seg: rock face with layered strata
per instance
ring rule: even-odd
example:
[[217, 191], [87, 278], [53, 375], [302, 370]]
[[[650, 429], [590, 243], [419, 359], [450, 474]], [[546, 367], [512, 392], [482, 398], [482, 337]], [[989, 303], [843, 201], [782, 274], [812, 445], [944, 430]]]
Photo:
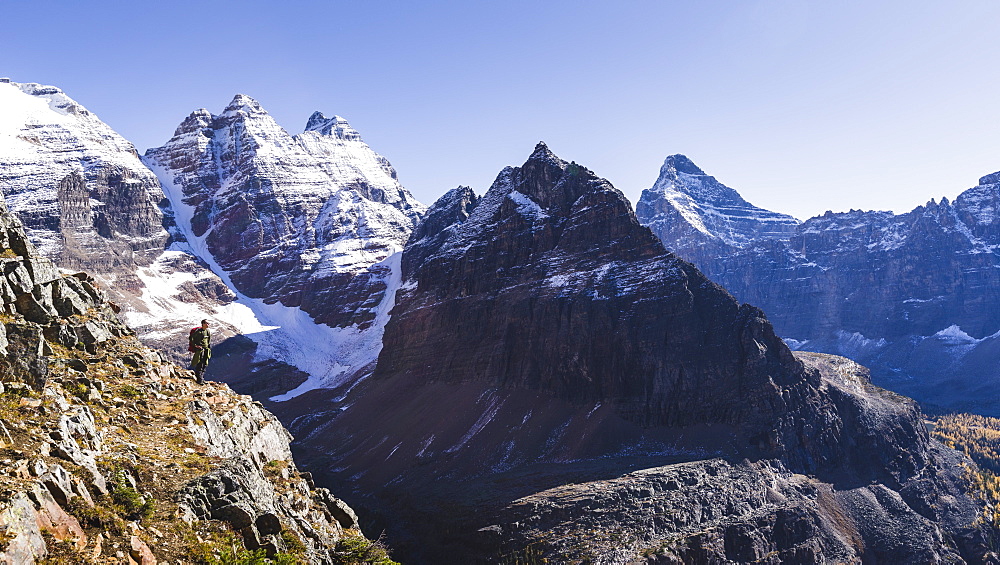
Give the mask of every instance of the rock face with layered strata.
[[[915, 404], [870, 386], [857, 366], [794, 357], [756, 307], [742, 305], [688, 263], [667, 252], [654, 235], [639, 224], [622, 194], [585, 168], [559, 159], [541, 143], [523, 166], [505, 169], [481, 200], [462, 188], [448, 193], [432, 207], [408, 243], [402, 259], [402, 282], [374, 375], [336, 398], [323, 418], [300, 418], [294, 427], [304, 457], [321, 477], [352, 489], [352, 502], [386, 519], [392, 541], [412, 562], [489, 562], [534, 558], [620, 563], [641, 558], [741, 560], [753, 555], [822, 560], [858, 560], [874, 546], [883, 559], [988, 559], [985, 532], [962, 521], [980, 509], [962, 490], [957, 471], [939, 472], [945, 463], [927, 434]], [[913, 528], [919, 543], [892, 542], [879, 536], [888, 527]], [[816, 493], [873, 484], [881, 485], [825, 504]], [[599, 480], [646, 468], [650, 484]], [[606, 493], [575, 504], [566, 497], [575, 482], [585, 491]], [[691, 516], [671, 523], [655, 510], [687, 508]], [[712, 480], [685, 482], [685, 465], [697, 467]], [[767, 507], [752, 496], [767, 484], [776, 492]], [[724, 472], [710, 462], [719, 455], [730, 461], [748, 460]], [[927, 510], [938, 500], [957, 495], [956, 504], [943, 510]], [[736, 476], [747, 476], [750, 493], [743, 493]], [[703, 545], [694, 534], [714, 528]], [[680, 490], [663, 503], [660, 490]]]
[[219, 116], [200, 109], [183, 121], [168, 144], [148, 151], [144, 159], [161, 177], [184, 229], [191, 233], [195, 250], [224, 269], [237, 289], [248, 296], [303, 309], [320, 322], [334, 326], [367, 328], [372, 324], [392, 273], [383, 260], [400, 250], [423, 209], [399, 183], [387, 160], [370, 149], [344, 119], [313, 113], [304, 132], [293, 137], [275, 123], [257, 101], [239, 94]]
[[31, 242], [62, 271], [87, 271], [122, 309], [127, 320], [149, 344], [173, 351], [179, 360], [186, 347], [183, 334], [195, 321], [208, 317], [227, 333], [232, 329], [221, 314], [236, 297], [206, 265], [182, 249], [165, 249], [182, 238], [156, 175], [140, 159], [133, 145], [58, 88], [30, 83], [23, 84], [0, 80], [0, 194], [4, 195], [10, 211], [21, 220]]
[[90, 112], [56, 88], [32, 83], [20, 83], [0, 82], [0, 175], [0, 189], [9, 207], [21, 219], [30, 238], [43, 254], [65, 268], [119, 276], [121, 285], [135, 286], [129, 275], [138, 266], [148, 265], [162, 250], [168, 238], [158, 204], [162, 197], [158, 180], [141, 162], [133, 146]]

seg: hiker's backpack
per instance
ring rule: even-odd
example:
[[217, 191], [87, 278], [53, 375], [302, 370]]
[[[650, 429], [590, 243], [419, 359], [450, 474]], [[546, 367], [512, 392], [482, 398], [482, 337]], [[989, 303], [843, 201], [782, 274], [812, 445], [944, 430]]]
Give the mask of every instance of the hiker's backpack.
[[195, 348], [194, 339], [195, 333], [202, 327], [198, 326], [191, 329], [189, 333], [189, 341], [188, 352], [195, 352], [198, 350]]

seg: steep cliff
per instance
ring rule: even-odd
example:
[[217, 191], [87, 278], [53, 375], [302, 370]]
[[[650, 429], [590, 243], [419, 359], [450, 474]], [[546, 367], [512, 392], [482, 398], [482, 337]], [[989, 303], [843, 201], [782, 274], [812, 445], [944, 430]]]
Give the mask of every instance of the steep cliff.
[[81, 563], [232, 562], [258, 554], [311, 563], [349, 562], [359, 547], [371, 546], [361, 535], [353, 511], [296, 469], [289, 450], [290, 435], [273, 416], [248, 397], [237, 395], [223, 384], [194, 385], [189, 374], [164, 361], [157, 352], [143, 347], [117, 316], [95, 280], [84, 274], [62, 276], [48, 260], [38, 256], [19, 224], [0, 201], [0, 492], [0, 562], [25, 564], [37, 562]]
[[[82, 106], [54, 87], [31, 83], [21, 84], [7, 81], [0, 84], [0, 192], [25, 225], [27, 232], [43, 254], [68, 269], [84, 269], [101, 273], [132, 272], [137, 265], [146, 266], [161, 252], [168, 237], [158, 203], [162, 198], [158, 180], [141, 162], [133, 146]], [[118, 284], [133, 286], [132, 279], [123, 275]]]
[[[292, 424], [303, 456], [322, 477], [354, 492], [352, 502], [380, 514], [409, 561], [438, 562], [447, 558], [470, 562], [539, 558], [617, 563], [652, 555], [741, 561], [754, 554], [833, 560], [860, 560], [869, 553], [888, 560], [987, 559], [986, 531], [970, 524], [980, 508], [963, 490], [960, 469], [930, 441], [914, 403], [870, 386], [854, 363], [794, 357], [758, 309], [740, 304], [688, 263], [667, 252], [654, 235], [638, 223], [624, 195], [582, 166], [560, 160], [541, 143], [523, 166], [504, 170], [481, 200], [466, 189], [454, 189], [433, 205], [406, 245], [401, 264], [402, 280], [374, 375], [349, 390], [331, 391], [323, 416], [294, 413], [314, 401], [276, 407]], [[640, 468], [649, 480], [599, 482]], [[884, 538], [887, 528], [915, 528], [913, 538]], [[565, 503], [572, 483], [580, 484], [581, 503]], [[757, 500], [767, 485], [777, 493], [769, 507]], [[751, 536], [732, 549], [729, 530]], [[716, 533], [703, 543], [694, 535], [710, 525]], [[950, 496], [955, 502], [946, 508], [927, 509]], [[662, 515], [686, 509], [691, 519]], [[686, 479], [704, 473], [713, 480]], [[662, 490], [680, 490], [663, 500]]]

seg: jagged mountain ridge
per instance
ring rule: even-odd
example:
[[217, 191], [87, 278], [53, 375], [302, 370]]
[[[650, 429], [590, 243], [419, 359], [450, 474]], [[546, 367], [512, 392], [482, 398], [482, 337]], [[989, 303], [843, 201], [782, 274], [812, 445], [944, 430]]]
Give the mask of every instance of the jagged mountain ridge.
[[[516, 170], [509, 171], [513, 183], [524, 188], [504, 193], [503, 188], [479, 201], [470, 191], [456, 190], [435, 214], [435, 224], [416, 231], [411, 259], [404, 255], [398, 274], [417, 272], [427, 263], [426, 272], [401, 286], [400, 314], [409, 314], [392, 335], [393, 347], [407, 352], [405, 359], [365, 382], [350, 396], [360, 404], [337, 403], [332, 410], [346, 410], [338, 422], [357, 421], [360, 425], [343, 450], [367, 441], [373, 463], [407, 455], [424, 457], [425, 469], [399, 475], [397, 469], [382, 467], [363, 468], [353, 480], [385, 485], [378, 477], [389, 479], [391, 489], [444, 477], [445, 483], [472, 470], [503, 483], [523, 472], [528, 461], [574, 468], [602, 453], [629, 462], [661, 463], [678, 458], [705, 458], [705, 450], [780, 457], [777, 474], [759, 473], [766, 478], [753, 484], [761, 489], [786, 475], [782, 464], [793, 470], [816, 469], [831, 461], [841, 470], [860, 465], [854, 476], [885, 481], [884, 489], [851, 489], [837, 508], [851, 511], [863, 542], [836, 542], [844, 532], [824, 522], [823, 510], [802, 499], [766, 509], [777, 514], [752, 517], [734, 511], [709, 525], [717, 530], [711, 543], [671, 525], [646, 535], [642, 543], [682, 536], [673, 556], [702, 555], [704, 559], [742, 559], [744, 555], [795, 557], [859, 558], [861, 550], [889, 559], [907, 556], [955, 559], [955, 550], [937, 541], [946, 536], [966, 557], [981, 555], [981, 532], [958, 519], [974, 512], [974, 506], [956, 486], [957, 477], [933, 472], [934, 464], [950, 463], [927, 442], [914, 407], [866, 389], [862, 377], [846, 378], [840, 369], [804, 368], [784, 350], [758, 311], [737, 304], [682, 262], [662, 256], [662, 249], [649, 248], [650, 239], [629, 218], [627, 202], [613, 189], [608, 190], [584, 168], [545, 156], [548, 166], [523, 167], [534, 171], [515, 181]], [[714, 382], [729, 394], [713, 395], [690, 384], [698, 379], [683, 376], [689, 367], [696, 377], [716, 369], [693, 353], [701, 343], [694, 342], [668, 350], [666, 357], [680, 355], [683, 362], [671, 367], [641, 365], [649, 351], [630, 351], [607, 366], [632, 368], [639, 358], [639, 377], [631, 384], [593, 358], [585, 358], [579, 366], [596, 368], [585, 372], [553, 365], [538, 357], [552, 352], [513, 347], [517, 331], [523, 328], [540, 336], [551, 322], [552, 288], [562, 288], [566, 301], [592, 305], [591, 313], [559, 309], [574, 332], [589, 325], [579, 320], [613, 318], [599, 301], [614, 301], [614, 307], [638, 297], [642, 308], [662, 297], [628, 293], [645, 284], [672, 288], [692, 282], [691, 288], [667, 295], [680, 298], [680, 319], [689, 303], [698, 302], [711, 320], [730, 323], [718, 338], [722, 370]], [[468, 306], [471, 316], [486, 319], [499, 313], [487, 303], [498, 296], [501, 304], [514, 305], [512, 320], [523, 311], [540, 314], [507, 326], [509, 335], [498, 336], [475, 326], [469, 335], [484, 338], [478, 357], [470, 362], [453, 350], [427, 369], [417, 363], [444, 348], [428, 349], [407, 336], [410, 329], [433, 337], [463, 318], [462, 309]], [[512, 507], [513, 521], [491, 513], [474, 514], [457, 540], [444, 533], [440, 543], [458, 542], [471, 555], [491, 555], [480, 551], [517, 551], [519, 541], [547, 528], [528, 524], [543, 524], [546, 518], [529, 503], [527, 515]], [[641, 548], [634, 544], [601, 549], [587, 523], [578, 521], [571, 532], [596, 548], [592, 554], [605, 561], [635, 556]], [[490, 211], [499, 212], [486, 228], [507, 227], [513, 229], [498, 242], [483, 242], [491, 236], [490, 230], [463, 233], [448, 221], [472, 219], [479, 209], [480, 220]], [[594, 258], [569, 257], [565, 252], [592, 252], [608, 241], [624, 260], [602, 272]], [[625, 325], [640, 333], [662, 331], [638, 306]], [[917, 525], [913, 538], [880, 539], [881, 526]], [[488, 428], [492, 421], [521, 424], [525, 440], [506, 446], [507, 429]], [[448, 258], [436, 246], [461, 249], [437, 237], [450, 230], [471, 248]], [[768, 522], [817, 533], [801, 539], [767, 531]], [[727, 384], [746, 385], [757, 405], [740, 406]], [[375, 436], [380, 430], [402, 430], [406, 432], [398, 446], [386, 445]], [[301, 428], [315, 434], [329, 429], [315, 424], [326, 416], [305, 412]], [[246, 235], [236, 229], [247, 207], [225, 208], [234, 213], [228, 235]], [[212, 235], [212, 224], [200, 236], [190, 237], [186, 227], [179, 231], [193, 248]], [[373, 394], [381, 382], [411, 382], [392, 393]], [[562, 471], [541, 471], [543, 479], [526, 482], [531, 488], [553, 481]], [[948, 509], [934, 513], [927, 508], [948, 496], [958, 498]], [[520, 286], [529, 292], [540, 291], [526, 302], [508, 290]], [[593, 223], [604, 238], [596, 242], [581, 234]], [[574, 208], [571, 197], [593, 198], [592, 207]], [[554, 499], [543, 488], [532, 501], [545, 506]], [[790, 484], [774, 490], [789, 499], [799, 486]], [[888, 513], [884, 523], [862, 522], [873, 513]], [[545, 549], [563, 557], [568, 548], [550, 542]], [[467, 528], [489, 518], [498, 520], [478, 532]], [[460, 408], [460, 416], [439, 426], [432, 425]], [[386, 292], [376, 300], [380, 309], [393, 304]], [[788, 510], [798, 511], [791, 521], [772, 520]], [[526, 260], [528, 268], [499, 254], [497, 250], [510, 251], [516, 260]], [[699, 465], [707, 475], [719, 475], [718, 465]], [[566, 175], [586, 177], [581, 183], [569, 178], [556, 191], [551, 191]], [[686, 403], [669, 406], [671, 394], [679, 392]], [[433, 530], [435, 514], [445, 507], [431, 507], [428, 522]], [[869, 420], [876, 410], [878, 427], [857, 424]], [[604, 294], [586, 295], [596, 281]], [[419, 435], [440, 426], [441, 437]], [[751, 424], [745, 429], [729, 430], [732, 422]], [[353, 317], [358, 311], [356, 304], [341, 312]], [[350, 318], [351, 324], [366, 324], [363, 315]], [[500, 355], [488, 349], [500, 337]], [[688, 492], [681, 504], [691, 506], [696, 502]], [[330, 135], [344, 128], [336, 123], [329, 126]], [[825, 430], [821, 439], [812, 438], [814, 429]], [[432, 322], [427, 329], [420, 327], [425, 315]], [[373, 413], [389, 421], [371, 423]], [[652, 501], [641, 492], [637, 504]], [[711, 331], [693, 332], [711, 340]], [[464, 483], [471, 489], [490, 483]], [[446, 446], [441, 452], [432, 449], [436, 442]], [[240, 111], [254, 111], [245, 100]], [[431, 378], [427, 383], [418, 383], [417, 375]], [[386, 414], [385, 405], [401, 408]], [[176, 206], [180, 216], [186, 216], [185, 207]], [[780, 414], [777, 425], [766, 419]], [[689, 437], [681, 443], [679, 428]], [[547, 343], [560, 345], [560, 335]], [[362, 306], [370, 315], [372, 302]], [[832, 538], [821, 535], [832, 527]], [[482, 375], [468, 369], [484, 368]], [[664, 478], [677, 469], [662, 471]], [[429, 237], [430, 245], [417, 245]], [[378, 399], [399, 401], [379, 404]], [[781, 395], [768, 388], [777, 385]], [[381, 352], [388, 359], [392, 349]], [[431, 298], [440, 292], [442, 301]], [[326, 118], [316, 117], [314, 126]]]
[[[1000, 200], [1000, 175], [992, 173], [950, 203], [945, 197], [903, 214], [854, 210], [809, 218], [786, 239], [760, 238], [748, 246], [692, 257], [710, 278], [725, 286], [739, 298], [763, 308], [779, 333], [797, 348], [845, 355], [872, 367], [876, 382], [933, 406], [990, 414], [1000, 414], [1000, 396], [996, 393], [994, 368], [1000, 357], [996, 335], [1000, 328], [1000, 314], [994, 306], [1000, 297], [1000, 257], [997, 252], [1000, 239], [997, 211]], [[673, 247], [672, 239], [664, 238], [665, 246]], [[677, 248], [684, 248], [686, 241], [682, 237]]]
[[[352, 491], [349, 501], [387, 519], [393, 541], [412, 562], [494, 562], [532, 556], [557, 560], [586, 559], [601, 563], [631, 562], [648, 549], [658, 560], [741, 560], [772, 555], [772, 561], [889, 560], [987, 559], [982, 532], [968, 525], [978, 506], [963, 493], [953, 454], [930, 441], [915, 405], [869, 385], [861, 368], [849, 362], [793, 356], [757, 308], [740, 304], [689, 264], [667, 252], [651, 232], [639, 225], [624, 195], [585, 168], [562, 161], [541, 144], [522, 167], [504, 169], [482, 199], [464, 187], [449, 192], [430, 208], [403, 251], [401, 285], [374, 375], [349, 390], [310, 393], [276, 407], [300, 438], [297, 453], [324, 478]], [[741, 463], [732, 474], [755, 474], [747, 491], [726, 490], [726, 480], [694, 480], [726, 503], [693, 514], [691, 521], [627, 517], [640, 508], [705, 508], [699, 489], [682, 489], [668, 503], [660, 498], [689, 475], [685, 465], [718, 477], [717, 455]], [[610, 497], [576, 505], [565, 504], [568, 483], [608, 493]], [[807, 489], [831, 493], [828, 507], [800, 494], [793, 474], [805, 472]], [[631, 481], [594, 482], [640, 469], [652, 479], [639, 489]], [[962, 502], [936, 515], [925, 510], [937, 499], [953, 496]], [[740, 497], [769, 488], [779, 491], [766, 503]], [[782, 522], [802, 535], [784, 536], [770, 528]], [[331, 400], [323, 415], [309, 415], [309, 406]], [[603, 537], [602, 528], [620, 533], [613, 544]], [[915, 532], [884, 540], [885, 530]]]
[[248, 550], [262, 550], [274, 558], [280, 551], [309, 563], [328, 563], [344, 558], [339, 541], [359, 538], [357, 518], [351, 509], [294, 467], [289, 446], [291, 437], [273, 416], [248, 397], [237, 395], [220, 383], [195, 386], [188, 373], [164, 361], [158, 353], [142, 346], [118, 316], [94, 279], [84, 274], [63, 275], [36, 251], [0, 197], [0, 446], [4, 455], [0, 467], [0, 561], [27, 565], [36, 562], [82, 563], [95, 560], [150, 565], [160, 562], [221, 558], [226, 551], [236, 560], [233, 543], [241, 539]]
[[643, 192], [634, 210], [640, 223], [648, 227], [677, 254], [700, 265], [702, 259], [733, 252], [759, 240], [773, 239], [784, 240], [792, 235], [799, 221], [790, 216], [762, 209], [747, 202], [735, 191], [708, 175], [684, 155], [676, 154], [667, 157], [653, 186]]
[[182, 122], [167, 145], [148, 150], [143, 160], [159, 175], [176, 216], [184, 246], [208, 264], [226, 281], [260, 322], [257, 328], [244, 332], [249, 338], [227, 349], [228, 364], [220, 375], [249, 368], [275, 375], [268, 393], [286, 399], [311, 389], [332, 386], [370, 374], [381, 345], [381, 336], [398, 282], [398, 253], [424, 208], [399, 183], [389, 162], [369, 148], [343, 118], [312, 114], [303, 133], [292, 137], [252, 98], [238, 94], [219, 116], [199, 109]]
[[381, 293], [385, 292], [388, 267], [379, 264], [401, 248], [423, 209], [396, 180], [396, 175], [386, 159], [372, 151], [342, 117], [326, 118], [318, 112], [311, 116], [304, 133], [292, 137], [252, 98], [238, 94], [218, 117], [200, 109], [186, 118], [166, 145], [147, 151], [144, 159], [161, 177], [172, 201], [199, 252], [225, 270], [236, 289], [247, 296], [302, 309], [323, 324], [340, 327], [355, 325], [366, 329], [373, 321]]

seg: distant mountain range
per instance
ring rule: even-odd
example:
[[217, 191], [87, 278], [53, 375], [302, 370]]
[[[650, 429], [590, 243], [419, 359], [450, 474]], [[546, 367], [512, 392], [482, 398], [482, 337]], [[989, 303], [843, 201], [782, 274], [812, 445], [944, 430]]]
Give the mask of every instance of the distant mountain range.
[[[341, 118], [314, 113], [298, 136], [286, 133], [254, 99], [238, 94], [220, 115], [199, 109], [183, 120], [171, 140], [140, 158], [130, 145], [55, 88], [4, 82], [0, 88], [0, 149], [3, 194], [62, 269], [88, 268], [123, 301], [125, 315], [147, 342], [180, 349], [190, 323], [207, 316], [223, 327], [210, 375], [258, 397], [292, 429], [297, 456], [321, 484], [335, 485], [372, 532], [386, 527], [391, 542], [409, 563], [586, 562], [991, 562], [994, 525], [980, 518], [990, 509], [968, 487], [967, 458], [930, 439], [916, 403], [872, 386], [865, 368], [845, 358], [791, 350], [779, 336], [817, 343], [813, 334], [776, 332], [755, 300], [737, 299], [683, 258], [687, 253], [716, 278], [711, 262], [749, 258], [741, 276], [771, 285], [754, 249], [773, 249], [782, 258], [812, 233], [792, 218], [754, 207], [681, 156], [668, 157], [655, 188], [643, 196], [638, 217], [623, 194], [581, 164], [564, 161], [540, 143], [521, 166], [504, 168], [483, 196], [464, 186], [451, 190], [426, 210], [400, 185], [392, 168]], [[800, 306], [836, 335], [850, 315], [832, 318], [807, 295]], [[31, 313], [32, 291], [10, 290], [11, 317]], [[918, 279], [935, 296], [948, 294], [928, 275]], [[985, 222], [985, 207], [962, 209]], [[988, 236], [962, 224], [987, 247]], [[841, 233], [831, 228], [826, 237], [843, 243]], [[967, 339], [951, 328], [948, 339]], [[865, 292], [881, 293], [870, 280]]]
[[[870, 367], [876, 384], [915, 398], [934, 409], [1000, 415], [1000, 248], [1000, 173], [989, 174], [954, 200], [933, 201], [908, 213], [866, 212], [827, 213], [800, 223], [780, 223], [782, 230], [769, 228], [785, 217], [748, 206], [737, 194], [699, 171], [682, 156], [669, 157], [655, 186], [643, 192], [637, 211], [640, 222], [652, 228], [668, 248], [687, 258], [741, 300], [763, 308], [781, 336], [795, 349], [844, 355]], [[734, 208], [739, 202], [738, 213], [720, 212]]]

